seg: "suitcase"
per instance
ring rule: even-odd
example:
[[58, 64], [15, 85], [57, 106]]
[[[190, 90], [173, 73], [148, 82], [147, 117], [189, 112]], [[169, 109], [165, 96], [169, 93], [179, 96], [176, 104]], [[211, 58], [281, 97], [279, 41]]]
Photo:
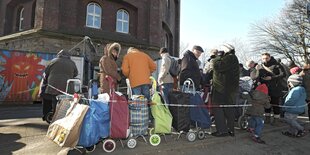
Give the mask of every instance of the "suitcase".
[[147, 99], [142, 95], [133, 95], [129, 105], [130, 115], [130, 131], [131, 135], [135, 137], [136, 136], [147, 135], [148, 126], [149, 120], [149, 108], [147, 104]]
[[209, 128], [210, 128], [211, 124], [211, 121], [208, 109], [207, 110], [207, 105], [204, 104], [204, 102], [199, 93], [192, 93], [194, 94], [190, 94], [190, 105], [194, 105], [197, 107], [191, 107], [190, 110], [190, 119], [195, 122], [197, 122], [198, 127], [200, 127], [204, 129]]
[[127, 99], [124, 95], [120, 95], [120, 94], [115, 92], [113, 84], [114, 83], [112, 78], [108, 76], [107, 79], [109, 82], [111, 90], [109, 95], [110, 97], [110, 103], [109, 101], [110, 109], [110, 121], [111, 126], [110, 135], [111, 138], [115, 138], [120, 139], [127, 138], [129, 134], [129, 114], [128, 103]]
[[160, 133], [162, 134], [167, 133], [171, 133], [172, 120], [172, 116], [169, 110], [168, 106], [164, 105], [165, 102], [164, 101], [161, 95], [157, 90], [156, 92], [157, 84], [156, 80], [152, 77], [150, 78], [152, 81], [152, 90], [153, 94], [151, 98], [152, 99], [151, 110], [152, 115], [154, 118], [154, 133]]
[[196, 123], [197, 123], [198, 127], [205, 128], [210, 128], [211, 124], [211, 121], [208, 109], [204, 102], [200, 92], [196, 92], [195, 86], [193, 80], [189, 78], [184, 82], [183, 89], [185, 91], [190, 94], [189, 101], [190, 106], [191, 104], [190, 113], [190, 119]]
[[[173, 117], [172, 121], [172, 125], [174, 129], [178, 132], [182, 131], [187, 132], [189, 131], [190, 127], [190, 120], [189, 107], [171, 106], [169, 106], [170, 113], [171, 113]], [[176, 105], [188, 105], [189, 103], [190, 94], [179, 91], [171, 91], [168, 95], [169, 104]]]

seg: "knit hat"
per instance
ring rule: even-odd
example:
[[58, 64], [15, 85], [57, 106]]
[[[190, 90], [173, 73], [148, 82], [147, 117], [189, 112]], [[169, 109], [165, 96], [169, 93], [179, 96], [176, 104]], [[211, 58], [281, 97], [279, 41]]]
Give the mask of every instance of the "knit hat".
[[296, 67], [291, 68], [290, 71], [291, 74], [296, 74], [297, 72], [297, 74], [301, 71], [301, 67], [300, 69], [297, 65]]
[[255, 90], [259, 91], [267, 95], [268, 95], [268, 86], [267, 88], [266, 84], [261, 84], [257, 86]]
[[294, 74], [290, 76], [289, 77], [287, 81], [287, 82], [292, 84], [294, 87], [302, 84], [303, 80], [303, 79], [300, 75], [296, 74]]
[[234, 46], [233, 46], [229, 44], [226, 43], [221, 46], [221, 50], [225, 52], [226, 53], [230, 52], [235, 50]]

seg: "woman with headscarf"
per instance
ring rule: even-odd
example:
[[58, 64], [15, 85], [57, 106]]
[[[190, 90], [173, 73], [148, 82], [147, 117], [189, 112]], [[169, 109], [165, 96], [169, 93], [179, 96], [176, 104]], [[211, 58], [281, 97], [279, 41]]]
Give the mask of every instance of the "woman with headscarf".
[[99, 62], [100, 74], [100, 85], [101, 93], [109, 93], [111, 88], [110, 87], [108, 81], [106, 80], [106, 76], [110, 76], [113, 78], [114, 82], [114, 86], [116, 86], [117, 81], [121, 81], [121, 77], [117, 70], [118, 70], [118, 67], [116, 61], [118, 58], [119, 54], [121, 50], [121, 45], [118, 43], [113, 43], [111, 44], [107, 44], [104, 49], [104, 54], [101, 58]]

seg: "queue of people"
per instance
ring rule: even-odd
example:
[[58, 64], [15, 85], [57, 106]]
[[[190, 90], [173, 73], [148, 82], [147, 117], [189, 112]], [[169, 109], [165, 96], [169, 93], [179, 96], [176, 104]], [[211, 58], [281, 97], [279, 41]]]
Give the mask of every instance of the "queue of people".
[[[246, 65], [249, 69], [247, 70], [239, 63], [234, 46], [228, 44], [224, 44], [218, 49], [212, 49], [209, 60], [202, 71], [199, 67], [198, 60], [204, 51], [201, 46], [195, 45], [192, 49], [185, 52], [183, 57], [179, 62], [180, 68], [180, 72], [178, 76], [174, 77], [170, 74], [169, 69], [172, 64], [172, 59], [167, 48], [161, 48], [158, 53], [162, 59], [160, 70], [158, 77], [159, 89], [163, 96], [165, 102], [169, 105], [168, 96], [169, 92], [173, 90], [175, 79], [178, 79], [178, 84], [181, 88], [184, 82], [189, 78], [193, 80], [196, 90], [203, 89], [206, 84], [212, 85], [212, 103], [214, 107], [212, 109], [215, 119], [216, 132], [211, 135], [218, 137], [235, 136], [234, 125], [235, 120], [234, 111], [235, 107], [221, 108], [222, 105], [235, 105], [239, 94], [239, 79], [243, 76], [249, 76], [254, 82], [250, 95], [245, 97], [253, 105], [247, 113], [250, 117], [248, 131], [252, 134], [254, 142], [265, 143], [261, 138], [264, 121], [268, 122], [271, 116], [279, 120], [282, 111], [285, 121], [291, 126], [288, 131], [283, 132], [284, 135], [301, 137], [305, 134], [305, 130], [296, 120], [298, 115], [304, 112], [306, 104], [310, 102], [310, 65], [308, 64], [300, 68], [291, 68], [291, 76], [287, 75], [284, 66], [268, 53], [264, 53], [260, 56], [263, 63], [259, 64], [252, 60], [248, 61]], [[58, 53], [56, 58], [51, 61], [46, 68], [42, 82], [41, 92], [43, 99], [48, 100], [43, 102], [43, 120], [46, 114], [52, 107], [44, 105], [45, 104], [56, 106], [56, 97], [60, 92], [49, 86], [53, 86], [61, 90], [65, 90], [66, 81], [77, 76], [78, 72], [75, 64], [70, 58], [70, 54], [63, 50]], [[140, 49], [134, 47], [130, 47], [122, 60], [121, 69], [124, 76], [129, 79], [133, 95], [144, 95], [150, 102], [150, 82], [149, 78], [157, 67], [152, 58]], [[108, 43], [104, 49], [104, 56], [99, 60], [100, 76], [100, 87], [101, 93], [108, 93], [111, 88], [105, 78], [109, 74], [115, 81], [114, 87], [122, 79], [118, 70], [119, 67], [116, 62], [121, 52], [121, 45], [118, 43]], [[281, 99], [284, 95], [283, 90], [288, 90], [288, 94], [284, 101], [284, 108], [281, 109]], [[52, 105], [47, 102], [51, 100]], [[290, 108], [295, 106], [299, 108]]]

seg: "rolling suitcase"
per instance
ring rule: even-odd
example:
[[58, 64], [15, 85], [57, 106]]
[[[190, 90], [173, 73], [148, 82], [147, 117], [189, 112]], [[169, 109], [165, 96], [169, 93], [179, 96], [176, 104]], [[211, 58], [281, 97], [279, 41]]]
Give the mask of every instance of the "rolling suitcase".
[[129, 115], [128, 102], [125, 96], [120, 94], [120, 93], [115, 92], [113, 79], [112, 78], [108, 76], [107, 79], [109, 82], [109, 83], [111, 90], [109, 95], [110, 97], [110, 103], [109, 101], [110, 109], [110, 114], [111, 124], [110, 137], [113, 138], [118, 138], [120, 139], [127, 138], [129, 134]]

